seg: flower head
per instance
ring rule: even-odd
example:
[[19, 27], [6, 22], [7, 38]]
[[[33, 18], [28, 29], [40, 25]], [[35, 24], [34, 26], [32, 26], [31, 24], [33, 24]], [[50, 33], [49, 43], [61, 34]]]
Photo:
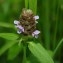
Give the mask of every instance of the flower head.
[[17, 29], [17, 33], [19, 34], [23, 33], [25, 35], [31, 35], [36, 38], [38, 38], [38, 33], [39, 35], [40, 31], [36, 30], [36, 24], [38, 23], [37, 20], [38, 18], [39, 20], [39, 16], [38, 15], [36, 16], [35, 17], [32, 11], [33, 10], [27, 9], [23, 9], [19, 19], [19, 21], [15, 20], [14, 21], [15, 26]]

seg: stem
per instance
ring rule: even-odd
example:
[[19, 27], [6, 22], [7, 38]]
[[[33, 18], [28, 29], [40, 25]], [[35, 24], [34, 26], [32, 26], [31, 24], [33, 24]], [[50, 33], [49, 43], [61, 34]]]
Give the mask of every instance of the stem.
[[21, 63], [26, 63], [26, 44], [23, 48], [24, 53], [23, 56], [23, 62]]
[[21, 38], [19, 41], [18, 45], [20, 46], [23, 39]]
[[34, 13], [36, 16], [37, 8], [37, 0], [29, 0], [29, 9], [31, 9]]
[[58, 44], [54, 51], [53, 56], [54, 58], [54, 56], [62, 43], [63, 43], [63, 39], [61, 39], [61, 40]]
[[27, 8], [28, 10], [29, 6], [29, 0], [25, 0], [25, 8]]

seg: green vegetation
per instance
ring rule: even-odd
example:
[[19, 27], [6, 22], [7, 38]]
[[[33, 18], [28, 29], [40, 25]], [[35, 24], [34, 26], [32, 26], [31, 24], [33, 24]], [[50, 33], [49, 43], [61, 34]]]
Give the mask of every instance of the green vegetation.
[[[0, 0], [0, 63], [63, 63], [63, 0]], [[17, 31], [14, 25], [14, 20], [19, 20], [19, 17], [23, 8], [30, 9], [33, 11], [35, 15], [39, 15], [39, 21], [38, 19], [37, 29], [40, 30], [40, 34], [38, 38], [39, 39], [32, 38], [34, 37], [29, 37], [17, 34], [17, 32], [15, 31]]]

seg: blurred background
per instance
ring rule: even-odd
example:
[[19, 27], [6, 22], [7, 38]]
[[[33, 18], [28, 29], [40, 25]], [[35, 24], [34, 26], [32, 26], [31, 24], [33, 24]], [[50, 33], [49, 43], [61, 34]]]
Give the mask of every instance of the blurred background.
[[[16, 30], [14, 28], [14, 23], [13, 25], [14, 20], [19, 20], [19, 17], [21, 13], [22, 9], [26, 7], [27, 8], [32, 9], [35, 14], [39, 15], [40, 19], [37, 21], [39, 22], [37, 26], [37, 27], [41, 32], [39, 39], [40, 41], [47, 50], [51, 50], [53, 52], [56, 47], [60, 41], [63, 37], [63, 0], [36, 0], [32, 1], [34, 0], [29, 0], [28, 8], [26, 5], [27, 0], [0, 0], [0, 33], [16, 33]], [[62, 43], [57, 52], [55, 55], [54, 61], [56, 62], [54, 63], [63, 63], [63, 43]], [[6, 60], [7, 62], [6, 56], [7, 58], [6, 53], [7, 55], [6, 51], [1, 57], [0, 55], [0, 63], [7, 63]], [[5, 40], [2, 39], [4, 38], [0, 38], [0, 49], [4, 43], [5, 45]], [[8, 63], [16, 63], [14, 59], [13, 61], [9, 61]], [[18, 63], [20, 63], [19, 61]]]

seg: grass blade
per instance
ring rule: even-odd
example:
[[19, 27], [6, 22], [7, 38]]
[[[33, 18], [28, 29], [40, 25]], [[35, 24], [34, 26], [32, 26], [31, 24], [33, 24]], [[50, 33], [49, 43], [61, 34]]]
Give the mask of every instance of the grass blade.
[[25, 0], [25, 8], [27, 8], [28, 10], [29, 6], [29, 0]]
[[42, 18], [41, 22], [42, 20], [43, 32], [44, 36], [45, 46], [47, 49], [50, 49], [50, 21], [49, 17], [50, 13], [49, 14], [50, 10], [49, 4], [50, 4], [49, 0], [43, 0], [42, 3]]
[[34, 13], [35, 15], [37, 11], [37, 0], [29, 0], [29, 9], [31, 9]]
[[59, 48], [63, 42], [63, 39], [61, 39], [61, 40], [58, 44], [54, 51], [53, 56], [54, 56]]

